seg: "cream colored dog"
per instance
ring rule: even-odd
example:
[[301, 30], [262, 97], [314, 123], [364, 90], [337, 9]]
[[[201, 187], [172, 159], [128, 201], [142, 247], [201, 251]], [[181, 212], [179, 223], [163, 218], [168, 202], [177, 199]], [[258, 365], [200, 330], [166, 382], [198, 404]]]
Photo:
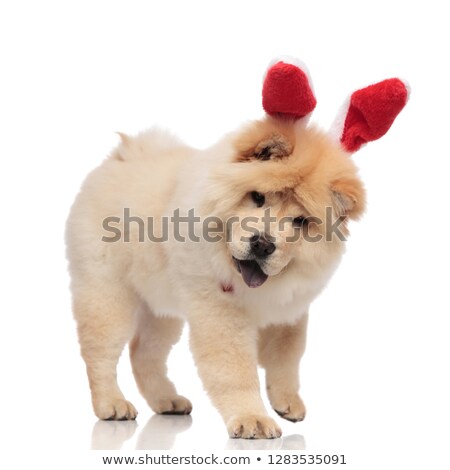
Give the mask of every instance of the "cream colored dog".
[[[116, 381], [116, 366], [124, 346], [130, 341], [131, 363], [138, 386], [154, 413], [187, 414], [193, 409], [190, 401], [179, 394], [167, 376], [166, 360], [172, 346], [179, 338], [185, 321], [189, 322], [191, 350], [206, 390], [225, 421], [230, 437], [273, 438], [282, 435], [279, 426], [267, 413], [260, 395], [257, 367], [258, 363], [266, 370], [266, 387], [272, 408], [285, 419], [298, 422], [305, 417], [305, 407], [299, 395], [298, 365], [304, 349], [309, 306], [330, 278], [343, 253], [348, 218], [357, 218], [364, 209], [364, 191], [349, 153], [349, 127], [342, 120], [340, 140], [306, 125], [305, 118], [316, 105], [305, 68], [285, 60], [274, 64], [267, 72], [264, 93], [265, 118], [225, 137], [213, 147], [203, 151], [192, 149], [168, 134], [154, 129], [134, 137], [121, 135], [122, 142], [102, 164], [88, 176], [72, 208], [67, 225], [67, 250], [72, 281], [73, 307], [83, 357], [86, 363], [95, 414], [102, 419], [133, 419], [138, 415], [133, 405], [125, 399]], [[378, 137], [355, 134], [358, 139], [372, 140]], [[347, 121], [353, 103], [347, 103]], [[280, 100], [280, 91], [290, 95]]]

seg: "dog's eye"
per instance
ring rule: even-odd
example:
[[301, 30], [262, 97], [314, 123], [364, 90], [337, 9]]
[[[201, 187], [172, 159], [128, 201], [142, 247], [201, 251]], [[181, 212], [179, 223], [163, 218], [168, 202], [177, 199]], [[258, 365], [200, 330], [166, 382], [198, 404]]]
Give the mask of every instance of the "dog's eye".
[[307, 220], [305, 217], [301, 216], [300, 216], [293, 219], [293, 223], [294, 227], [296, 227], [300, 228], [306, 225], [307, 224]]
[[254, 192], [251, 192], [251, 197], [254, 203], [255, 203], [257, 207], [261, 207], [264, 205], [265, 201], [265, 196], [262, 194], [256, 191], [252, 191]]

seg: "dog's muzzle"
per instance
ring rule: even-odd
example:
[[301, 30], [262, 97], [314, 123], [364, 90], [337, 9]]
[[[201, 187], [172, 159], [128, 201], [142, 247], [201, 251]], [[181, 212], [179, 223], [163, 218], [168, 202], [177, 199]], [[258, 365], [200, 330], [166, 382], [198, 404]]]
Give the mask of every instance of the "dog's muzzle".
[[250, 250], [252, 254], [258, 258], [265, 258], [273, 253], [277, 249], [274, 243], [270, 241], [270, 236], [261, 234], [259, 235], [253, 235], [250, 239]]

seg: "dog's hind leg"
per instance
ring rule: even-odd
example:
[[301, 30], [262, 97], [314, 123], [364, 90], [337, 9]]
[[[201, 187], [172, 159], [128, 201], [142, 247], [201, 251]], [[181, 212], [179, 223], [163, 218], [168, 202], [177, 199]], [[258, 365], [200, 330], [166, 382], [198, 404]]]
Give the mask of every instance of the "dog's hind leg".
[[266, 370], [266, 387], [270, 402], [273, 408], [281, 417], [294, 422], [303, 420], [306, 412], [304, 404], [298, 393], [299, 387], [299, 364], [305, 348], [308, 315], [304, 314], [301, 319], [292, 325], [271, 325], [260, 331], [259, 340], [259, 362]]
[[73, 287], [73, 305], [74, 315], [78, 325], [78, 333], [82, 356], [86, 363], [94, 410], [96, 415], [101, 419], [123, 420], [136, 418], [137, 412], [133, 405], [126, 401], [117, 383], [116, 367], [123, 348], [132, 336], [134, 320], [134, 312], [137, 305], [137, 300], [134, 294], [115, 281], [109, 282], [96, 278], [84, 279], [82, 283], [78, 282]]
[[189, 414], [192, 410], [191, 402], [183, 396], [177, 394], [174, 384], [168, 379], [166, 361], [172, 347], [180, 338], [184, 322], [180, 318], [158, 317], [152, 314], [148, 307], [143, 305], [139, 309], [135, 335], [130, 344], [130, 356], [134, 375], [140, 391], [153, 411], [160, 414]]

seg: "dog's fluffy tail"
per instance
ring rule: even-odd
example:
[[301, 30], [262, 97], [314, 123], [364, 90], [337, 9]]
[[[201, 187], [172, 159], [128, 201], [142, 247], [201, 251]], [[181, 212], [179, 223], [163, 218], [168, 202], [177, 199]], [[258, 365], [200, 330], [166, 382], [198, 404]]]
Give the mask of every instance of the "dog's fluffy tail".
[[158, 156], [171, 150], [184, 146], [184, 143], [178, 138], [169, 132], [165, 130], [155, 127], [140, 133], [135, 136], [130, 136], [120, 132], [116, 132], [120, 136], [121, 142], [111, 155], [111, 158], [115, 158], [124, 161], [129, 161], [137, 159], [146, 159]]

